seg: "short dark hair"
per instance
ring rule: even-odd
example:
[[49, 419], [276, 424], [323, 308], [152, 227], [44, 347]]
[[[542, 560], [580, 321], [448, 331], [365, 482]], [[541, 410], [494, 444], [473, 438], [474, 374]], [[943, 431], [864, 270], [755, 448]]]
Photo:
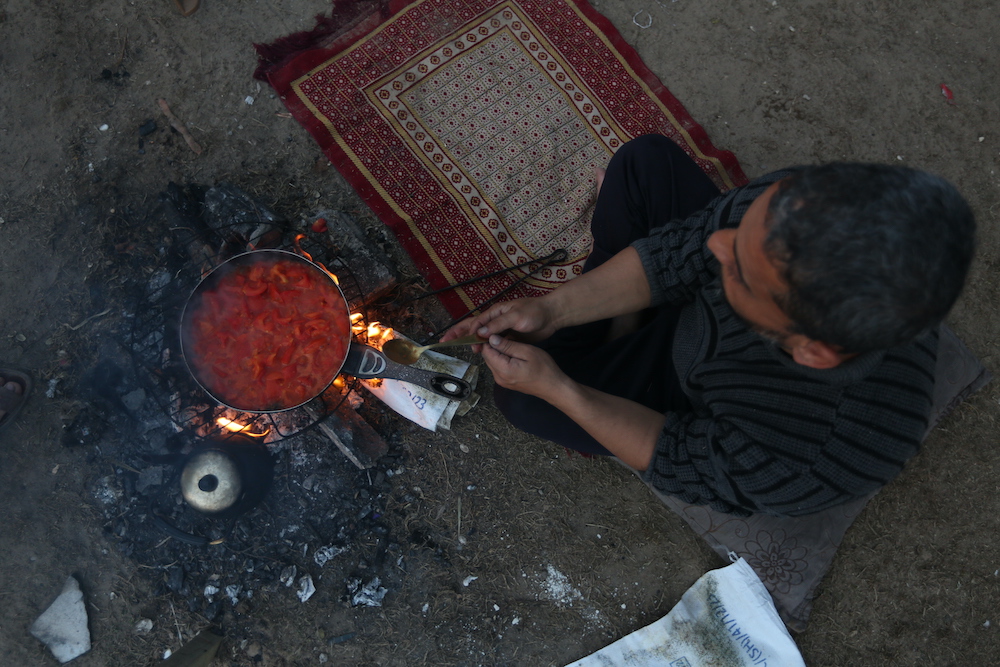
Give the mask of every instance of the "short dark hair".
[[875, 164], [838, 163], [807, 167], [782, 180], [769, 204], [765, 248], [771, 258], [778, 262], [790, 292], [778, 296], [778, 304], [794, 323], [794, 331], [854, 353], [886, 349], [909, 341], [944, 319], [962, 290], [975, 249], [975, 222], [971, 209], [955, 187], [940, 177], [910, 168]]

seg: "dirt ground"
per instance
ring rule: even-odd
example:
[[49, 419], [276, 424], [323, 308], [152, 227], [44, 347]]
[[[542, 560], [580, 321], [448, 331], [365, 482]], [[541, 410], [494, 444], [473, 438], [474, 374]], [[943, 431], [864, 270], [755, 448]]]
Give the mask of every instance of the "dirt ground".
[[[161, 586], [162, 574], [123, 554], [94, 496], [93, 479], [115, 472], [99, 444], [62, 445], [64, 428], [93, 397], [79, 385], [106, 333], [129, 314], [120, 285], [152, 267], [129, 259], [131, 245], [167, 232], [153, 213], [166, 183], [237, 183], [290, 221], [330, 208], [348, 210], [378, 239], [379, 224], [268, 89], [250, 78], [257, 61], [251, 45], [311, 27], [328, 0], [204, 0], [198, 13], [183, 19], [170, 0], [0, 0], [0, 244], [0, 364], [32, 369], [36, 389], [18, 421], [0, 435], [0, 664], [48, 665], [56, 662], [26, 629], [57, 594], [68, 574], [78, 575], [87, 597], [94, 648], [75, 662], [81, 666], [153, 664], [209, 623]], [[226, 634], [217, 665], [563, 665], [663, 616], [702, 572], [723, 564], [685, 525], [615, 463], [585, 460], [510, 430], [490, 404], [487, 381], [483, 404], [448, 431], [432, 435], [390, 415], [378, 424], [404, 469], [384, 492], [388, 528], [404, 548], [383, 607], [350, 607], [334, 581], [317, 581], [317, 594], [305, 604], [285, 589], [256, 597], [218, 618]], [[654, 0], [594, 0], [719, 147], [734, 151], [750, 178], [785, 165], [845, 159], [899, 163], [928, 169], [954, 181], [971, 202], [980, 223], [980, 249], [967, 290], [948, 322], [996, 374], [999, 344], [1000, 228], [997, 221], [1000, 82], [994, 2], [755, 0], [738, 3]], [[1000, 504], [996, 426], [1000, 386], [994, 382], [968, 401], [933, 434], [902, 476], [876, 497], [848, 533], [817, 599], [809, 628], [796, 638], [808, 665], [1000, 665]], [[163, 97], [205, 150], [197, 156], [169, 126], [156, 103]], [[398, 249], [393, 253], [404, 275], [414, 274]], [[152, 632], [135, 632], [140, 618], [153, 620]], [[139, 128], [152, 118], [158, 129], [140, 138]], [[951, 104], [941, 93], [942, 83], [955, 94]], [[428, 305], [429, 322], [444, 315]]]

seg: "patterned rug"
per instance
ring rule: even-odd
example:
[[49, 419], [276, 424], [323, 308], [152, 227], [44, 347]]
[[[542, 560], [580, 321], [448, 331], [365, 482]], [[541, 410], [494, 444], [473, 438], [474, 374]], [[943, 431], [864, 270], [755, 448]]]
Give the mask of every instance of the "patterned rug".
[[[505, 298], [541, 294], [580, 273], [590, 246], [589, 222], [595, 198], [594, 174], [626, 140], [648, 133], [665, 134], [685, 149], [723, 191], [746, 181], [733, 154], [715, 149], [701, 129], [606, 20], [583, 0], [428, 0], [381, 2], [335, 2], [331, 18], [320, 17], [316, 29], [258, 48], [262, 64], [256, 75], [271, 82], [295, 118], [311, 133], [331, 161], [398, 238], [434, 290], [520, 264], [530, 265], [441, 295], [446, 308], [457, 317], [500, 293], [531, 271]], [[566, 260], [546, 266], [531, 263], [561, 248], [567, 250]]]

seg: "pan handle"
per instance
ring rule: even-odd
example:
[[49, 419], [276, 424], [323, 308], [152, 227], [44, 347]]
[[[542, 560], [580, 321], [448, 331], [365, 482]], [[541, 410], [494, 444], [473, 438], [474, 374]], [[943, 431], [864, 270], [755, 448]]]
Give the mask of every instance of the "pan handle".
[[433, 372], [399, 364], [388, 359], [381, 351], [369, 346], [352, 342], [341, 372], [361, 379], [382, 378], [401, 380], [422, 387], [447, 398], [455, 400], [463, 400], [471, 394], [471, 387], [465, 380], [451, 375]]

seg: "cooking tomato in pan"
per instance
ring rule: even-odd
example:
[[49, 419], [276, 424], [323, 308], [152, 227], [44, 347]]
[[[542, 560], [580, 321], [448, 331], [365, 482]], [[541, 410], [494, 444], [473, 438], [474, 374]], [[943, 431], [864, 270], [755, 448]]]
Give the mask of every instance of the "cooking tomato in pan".
[[324, 391], [340, 371], [346, 357], [351, 337], [349, 312], [343, 294], [332, 278], [316, 265], [296, 255], [281, 251], [258, 251], [235, 257], [215, 270], [196, 290], [186, 309], [182, 326], [183, 348], [187, 362], [198, 382], [221, 403], [245, 411], [264, 412], [290, 409], [306, 402]]

